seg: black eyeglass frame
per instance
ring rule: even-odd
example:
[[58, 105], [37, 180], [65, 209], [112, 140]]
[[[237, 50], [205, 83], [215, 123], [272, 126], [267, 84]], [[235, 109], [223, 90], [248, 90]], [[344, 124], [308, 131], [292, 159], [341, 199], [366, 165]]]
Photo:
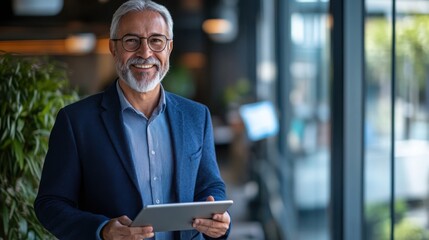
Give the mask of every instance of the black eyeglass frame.
[[[142, 40], [142, 39], [146, 39], [147, 41], [148, 48], [152, 50], [150, 51], [157, 52], [162, 52], [166, 47], [168, 43], [168, 42], [172, 40], [170, 37], [170, 39], [166, 36], [162, 34], [154, 34], [148, 37], [141, 37], [137, 35], [131, 34], [126, 34], [120, 38], [112, 39], [110, 40], [115, 41], [121, 41], [121, 42], [123, 49], [127, 51], [128, 52], [135, 52], [139, 49], [141, 48]], [[165, 38], [165, 43], [164, 47], [160, 50], [154, 50], [149, 43], [149, 39], [153, 37], [161, 37]], [[136, 39], [139, 39], [140, 43], [137, 48], [133, 50], [128, 50], [124, 45], [124, 41], [122, 40], [126, 37], [136, 37]]]

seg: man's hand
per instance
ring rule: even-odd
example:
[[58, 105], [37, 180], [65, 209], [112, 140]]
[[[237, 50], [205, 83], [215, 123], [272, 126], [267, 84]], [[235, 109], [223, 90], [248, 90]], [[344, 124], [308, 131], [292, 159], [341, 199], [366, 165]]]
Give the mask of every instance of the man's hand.
[[143, 227], [129, 227], [132, 221], [126, 216], [120, 216], [122, 217], [111, 219], [103, 228], [101, 234], [103, 240], [142, 240], [146, 238], [149, 238], [154, 236], [153, 228], [151, 226]]
[[[203, 233], [208, 236], [213, 238], [217, 238], [222, 236], [226, 233], [229, 228], [230, 222], [230, 216], [227, 211], [222, 214], [214, 214], [212, 218], [213, 219], [195, 219], [193, 223], [193, 227], [200, 232]], [[206, 201], [215, 201], [213, 197], [209, 196]]]

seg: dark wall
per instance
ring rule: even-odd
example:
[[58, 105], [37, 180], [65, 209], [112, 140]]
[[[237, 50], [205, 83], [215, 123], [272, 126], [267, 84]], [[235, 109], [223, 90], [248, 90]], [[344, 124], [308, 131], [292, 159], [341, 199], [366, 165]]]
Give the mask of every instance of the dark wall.
[[[209, 79], [208, 83], [205, 87], [204, 92], [210, 92], [209, 101], [215, 113], [226, 112], [226, 103], [222, 100], [224, 96], [226, 88], [234, 87], [239, 80], [248, 80], [252, 88], [250, 93], [251, 97], [255, 95], [255, 91], [254, 87], [256, 83], [256, 27], [257, 23], [259, 0], [240, 0], [237, 5], [238, 7], [238, 34], [235, 40], [227, 43], [217, 43], [211, 40], [206, 35], [207, 46], [206, 51], [208, 55], [208, 65], [207, 69], [209, 74]], [[208, 12], [210, 9], [206, 9]]]
[[[185, 9], [182, 0], [158, 0], [157, 2], [165, 5], [171, 12], [174, 22], [174, 48], [171, 58], [173, 67], [182, 64], [182, 57], [188, 53], [201, 53], [204, 57], [199, 68], [188, 69], [193, 78], [193, 83], [196, 89], [193, 98], [209, 106], [213, 113], [222, 115], [226, 107], [223, 96], [226, 88], [232, 86], [240, 79], [247, 79], [254, 86], [256, 75], [256, 45], [255, 40], [256, 34], [255, 30], [257, 21], [259, 0], [237, 0], [238, 28], [238, 35], [233, 41], [226, 43], [217, 43], [211, 40], [202, 30], [202, 24], [216, 4], [223, 2], [219, 0], [200, 0], [202, 6], [198, 9]], [[125, 0], [111, 0], [104, 3], [97, 0], [64, 0], [64, 6], [61, 12], [55, 16], [14, 16], [12, 6], [12, 0], [0, 1], [0, 40], [37, 39], [51, 39], [64, 38], [74, 33], [92, 32], [98, 37], [108, 37], [111, 18], [117, 8]], [[74, 69], [75, 72], [90, 71], [87, 69]], [[94, 61], [98, 60], [93, 56], [86, 56]], [[80, 57], [73, 56], [74, 61]], [[61, 58], [67, 60], [67, 55]]]

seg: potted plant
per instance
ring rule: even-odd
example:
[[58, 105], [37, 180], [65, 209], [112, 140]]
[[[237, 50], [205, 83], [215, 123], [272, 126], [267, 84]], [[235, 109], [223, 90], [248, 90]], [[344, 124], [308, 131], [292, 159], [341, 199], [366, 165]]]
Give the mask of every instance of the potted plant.
[[60, 108], [73, 101], [79, 99], [76, 90], [71, 90], [68, 86], [66, 67], [45, 57], [27, 57], [5, 53], [0, 53], [0, 174], [0, 239], [48, 239], [53, 238], [38, 222], [33, 209], [33, 203], [36, 196], [44, 159], [48, 146], [49, 133], [54, 123], [56, 115]]

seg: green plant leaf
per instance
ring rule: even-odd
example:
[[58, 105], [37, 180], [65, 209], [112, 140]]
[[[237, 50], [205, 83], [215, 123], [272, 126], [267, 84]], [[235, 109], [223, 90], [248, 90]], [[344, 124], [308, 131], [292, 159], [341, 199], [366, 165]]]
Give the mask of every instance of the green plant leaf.
[[77, 91], [68, 88], [66, 69], [63, 65], [43, 57], [26, 57], [7, 54], [0, 54], [0, 94], [4, 100], [0, 102], [0, 194], [1, 226], [0, 233], [0, 239], [55, 239], [41, 226], [36, 217], [32, 206], [36, 195], [44, 157], [48, 148], [48, 138], [54, 123], [56, 115], [60, 108], [79, 99]]
[[6, 235], [8, 235], [9, 225], [9, 216], [8, 207], [5, 205], [3, 205], [2, 208], [3, 230], [4, 231]]
[[23, 169], [24, 167], [24, 156], [23, 147], [18, 141], [12, 140], [12, 142], [14, 154], [16, 158], [16, 162], [17, 162], [20, 169]]

